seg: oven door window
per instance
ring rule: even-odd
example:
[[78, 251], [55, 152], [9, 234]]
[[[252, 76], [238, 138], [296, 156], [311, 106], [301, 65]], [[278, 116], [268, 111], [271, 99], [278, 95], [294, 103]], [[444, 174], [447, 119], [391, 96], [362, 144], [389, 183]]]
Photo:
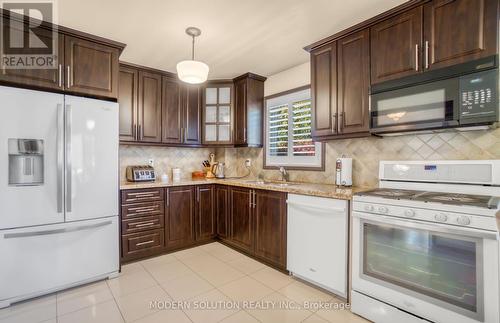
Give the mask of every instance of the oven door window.
[[362, 273], [366, 278], [397, 289], [403, 289], [420, 298], [426, 299], [431, 298], [463, 314], [476, 317], [482, 310], [482, 240], [463, 238], [440, 233], [421, 230], [388, 226], [369, 223], [363, 223], [363, 234]]

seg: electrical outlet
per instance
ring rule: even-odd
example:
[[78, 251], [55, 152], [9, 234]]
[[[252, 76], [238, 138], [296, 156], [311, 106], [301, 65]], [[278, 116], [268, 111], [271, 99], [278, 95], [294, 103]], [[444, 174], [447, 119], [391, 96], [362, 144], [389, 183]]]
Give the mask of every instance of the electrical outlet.
[[154, 164], [154, 159], [148, 159], [148, 164], [149, 166], [153, 166]]
[[245, 166], [247, 167], [251, 167], [252, 163], [251, 164], [251, 159], [246, 159], [245, 162]]

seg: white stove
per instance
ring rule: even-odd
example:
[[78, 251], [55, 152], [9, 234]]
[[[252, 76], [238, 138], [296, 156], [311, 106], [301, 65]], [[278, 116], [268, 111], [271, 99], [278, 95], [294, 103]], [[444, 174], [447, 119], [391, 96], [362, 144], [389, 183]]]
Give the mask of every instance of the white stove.
[[464, 323], [481, 322], [492, 323], [500, 322], [499, 261], [499, 250], [498, 233], [495, 215], [500, 211], [500, 160], [490, 161], [442, 161], [380, 162], [379, 189], [356, 194], [353, 199], [353, 278], [352, 311], [375, 322], [443, 322]]

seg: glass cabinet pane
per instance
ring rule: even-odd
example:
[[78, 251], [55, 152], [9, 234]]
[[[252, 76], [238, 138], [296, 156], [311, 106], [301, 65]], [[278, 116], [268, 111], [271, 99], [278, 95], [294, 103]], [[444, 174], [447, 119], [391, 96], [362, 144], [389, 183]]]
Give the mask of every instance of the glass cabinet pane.
[[219, 141], [230, 141], [231, 138], [230, 133], [230, 125], [219, 125]]
[[217, 88], [206, 88], [206, 104], [217, 104]]
[[218, 121], [221, 122], [230, 122], [230, 106], [220, 106], [219, 109], [219, 117]]
[[219, 88], [219, 103], [222, 104], [229, 104], [230, 102], [230, 95], [231, 97], [230, 88], [228, 87], [222, 87], [224, 88]]
[[205, 141], [217, 141], [217, 126], [215, 125], [205, 125]]
[[218, 122], [217, 121], [217, 106], [206, 106], [205, 113], [205, 122], [212, 123]]

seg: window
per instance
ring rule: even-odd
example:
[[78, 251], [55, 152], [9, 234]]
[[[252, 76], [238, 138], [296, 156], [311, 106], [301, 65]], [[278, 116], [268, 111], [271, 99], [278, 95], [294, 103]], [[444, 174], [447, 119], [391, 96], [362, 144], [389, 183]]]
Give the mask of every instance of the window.
[[274, 96], [266, 99], [266, 141], [264, 167], [271, 167], [284, 166], [290, 168], [299, 167], [301, 168], [306, 167], [319, 169], [323, 169], [322, 148], [322, 144], [313, 142], [311, 134], [311, 90], [307, 88], [280, 95]]

